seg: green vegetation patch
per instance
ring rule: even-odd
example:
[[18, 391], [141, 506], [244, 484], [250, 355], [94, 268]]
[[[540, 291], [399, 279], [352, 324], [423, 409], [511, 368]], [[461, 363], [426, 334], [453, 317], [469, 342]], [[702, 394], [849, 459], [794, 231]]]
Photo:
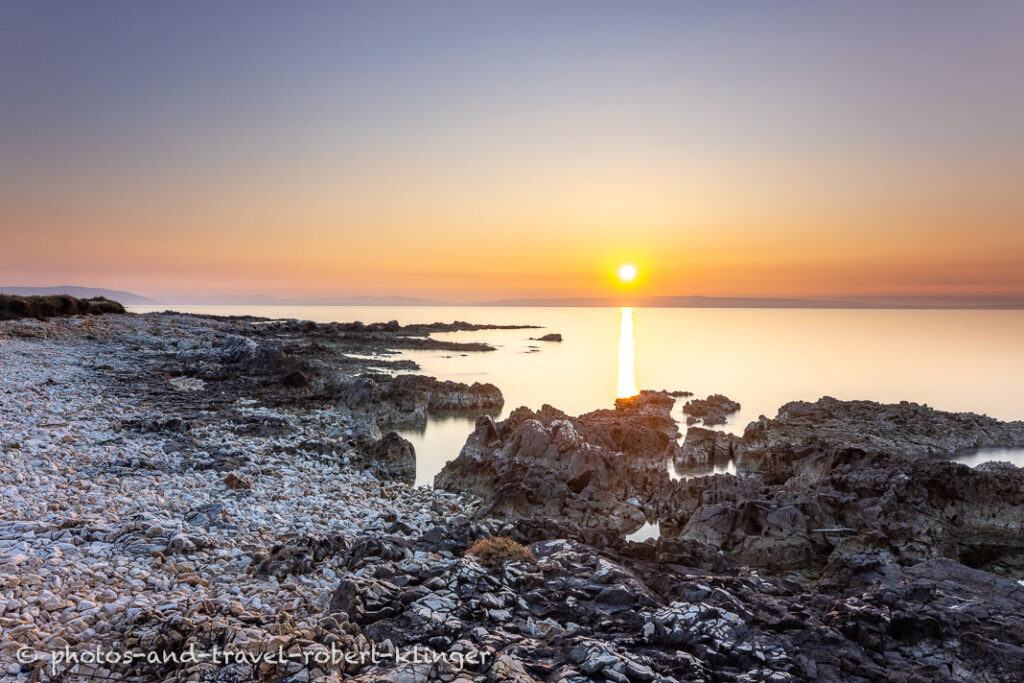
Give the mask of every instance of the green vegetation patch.
[[125, 313], [125, 307], [118, 302], [101, 297], [86, 299], [76, 298], [69, 295], [25, 296], [0, 295], [0, 320], [23, 318], [43, 318], [80, 315], [93, 315], [109, 313]]

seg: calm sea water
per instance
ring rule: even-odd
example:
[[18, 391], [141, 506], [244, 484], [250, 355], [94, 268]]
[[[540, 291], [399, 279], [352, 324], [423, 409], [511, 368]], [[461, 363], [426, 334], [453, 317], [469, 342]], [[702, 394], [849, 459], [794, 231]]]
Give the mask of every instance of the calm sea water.
[[[743, 406], [724, 428], [738, 433], [761, 414], [774, 416], [779, 406], [790, 400], [815, 400], [822, 396], [892, 402], [911, 400], [945, 410], [978, 412], [1007, 420], [1024, 419], [1024, 311], [585, 308], [176, 306], [179, 311], [307, 319], [320, 322], [361, 320], [365, 322], [397, 320], [402, 324], [460, 320], [477, 323], [542, 325], [544, 330], [503, 330], [438, 334], [437, 338], [491, 343], [498, 351], [462, 355], [449, 352], [415, 351], [403, 354], [418, 363], [424, 372], [446, 380], [493, 382], [503, 391], [506, 401], [501, 417], [522, 404], [536, 409], [546, 402], [571, 414], [612, 406], [615, 398], [642, 389], [688, 390], [699, 396], [722, 392]], [[457, 455], [474, 424], [470, 418], [436, 418], [420, 430], [405, 432], [418, 452], [418, 483], [429, 484], [443, 464]], [[1024, 464], [1021, 451], [997, 451], [964, 456], [963, 461], [973, 465], [992, 458]], [[549, 331], [563, 334], [562, 343], [531, 341]], [[139, 312], [169, 308], [133, 306], [129, 309]], [[681, 418], [681, 401], [677, 403], [677, 418]]]

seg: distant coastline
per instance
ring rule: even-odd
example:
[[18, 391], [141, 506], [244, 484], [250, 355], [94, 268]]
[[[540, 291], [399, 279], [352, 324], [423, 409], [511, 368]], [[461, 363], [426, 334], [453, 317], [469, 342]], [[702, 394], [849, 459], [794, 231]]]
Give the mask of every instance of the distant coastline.
[[503, 307], [614, 307], [629, 306], [651, 308], [735, 308], [800, 309], [954, 309], [981, 310], [1024, 310], [1024, 296], [1000, 296], [892, 295], [812, 299], [779, 297], [711, 297], [707, 296], [601, 297], [515, 298], [469, 301], [446, 301], [429, 298], [398, 296], [277, 297], [257, 294], [221, 295], [162, 295], [150, 297], [126, 291], [75, 286], [40, 287], [0, 286], [0, 293], [21, 296], [41, 296], [65, 294], [81, 298], [103, 297], [130, 305], [224, 305], [307, 306], [442, 306]]

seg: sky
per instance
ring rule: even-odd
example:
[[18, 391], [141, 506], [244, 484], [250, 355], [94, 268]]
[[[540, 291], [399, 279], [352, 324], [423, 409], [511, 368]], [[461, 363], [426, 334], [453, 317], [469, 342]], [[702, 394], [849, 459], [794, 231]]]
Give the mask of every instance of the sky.
[[145, 294], [408, 295], [459, 301], [508, 297], [606, 296], [622, 289], [613, 276], [619, 264], [632, 261], [640, 269], [633, 291], [651, 296], [1024, 295], [1024, 2], [526, 2], [181, 2], [2, 0], [0, 9], [0, 285], [109, 287]]

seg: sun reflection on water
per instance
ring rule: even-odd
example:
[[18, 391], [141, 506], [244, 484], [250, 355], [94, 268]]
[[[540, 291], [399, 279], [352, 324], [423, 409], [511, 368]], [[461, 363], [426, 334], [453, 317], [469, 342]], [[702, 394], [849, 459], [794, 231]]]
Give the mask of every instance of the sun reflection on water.
[[633, 307], [621, 307], [620, 332], [618, 347], [618, 376], [616, 398], [632, 397], [638, 393], [635, 376], [635, 353], [633, 323]]

